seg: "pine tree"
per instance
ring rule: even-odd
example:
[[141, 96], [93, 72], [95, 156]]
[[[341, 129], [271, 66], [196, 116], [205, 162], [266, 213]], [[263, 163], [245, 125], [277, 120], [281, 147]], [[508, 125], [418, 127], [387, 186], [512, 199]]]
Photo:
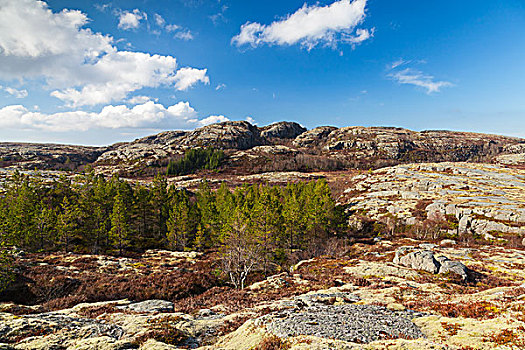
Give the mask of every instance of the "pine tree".
[[54, 210], [50, 208], [42, 201], [39, 206], [39, 210], [35, 217], [36, 225], [36, 233], [38, 236], [38, 242], [39, 250], [42, 251], [45, 249], [46, 245], [52, 245], [54, 238], [53, 234], [56, 221], [56, 214]]
[[124, 197], [122, 193], [118, 191], [114, 201], [113, 209], [111, 215], [111, 224], [110, 237], [111, 241], [118, 249], [121, 256], [124, 249], [128, 242], [130, 237], [128, 209], [124, 201]]
[[196, 246], [200, 248], [208, 248], [213, 246], [217, 243], [220, 230], [219, 219], [216, 204], [215, 194], [211, 190], [207, 181], [203, 181], [197, 193], [197, 207], [199, 212], [200, 218], [198, 240], [196, 240]]
[[60, 207], [61, 211], [60, 212], [57, 219], [57, 223], [58, 239], [60, 240], [63, 247], [66, 252], [69, 252], [71, 247], [72, 241], [77, 237], [78, 229], [78, 218], [80, 217], [81, 213], [79, 208], [75, 202], [75, 200], [70, 200], [67, 196], [63, 198], [63, 201]]
[[141, 249], [148, 248], [151, 244], [148, 240], [148, 238], [151, 234], [151, 224], [154, 214], [150, 199], [151, 194], [147, 187], [139, 184], [135, 187], [134, 192], [132, 218], [132, 224], [136, 232], [137, 238], [137, 247]]
[[154, 222], [154, 240], [158, 246], [165, 243], [166, 239], [166, 230], [167, 232], [166, 222], [168, 215], [168, 186], [166, 178], [159, 173], [158, 172], [153, 181], [151, 191], [150, 201], [153, 211], [155, 217]]
[[269, 264], [273, 254], [278, 247], [280, 239], [280, 230], [282, 221], [281, 212], [281, 206], [278, 200], [274, 189], [262, 185], [258, 187], [254, 186], [254, 190], [257, 194], [255, 203], [250, 211], [244, 214], [250, 217], [249, 231], [260, 246], [261, 259], [263, 263], [264, 274], [266, 275], [269, 269]]
[[217, 212], [218, 222], [218, 240], [221, 240], [224, 235], [231, 230], [231, 223], [234, 211], [235, 211], [235, 198], [229, 189], [226, 183], [222, 183], [220, 187], [217, 191], [215, 195], [216, 208]]
[[282, 213], [285, 239], [290, 253], [296, 248], [301, 246], [300, 235], [304, 231], [303, 210], [300, 200], [300, 194], [297, 185], [289, 184], [285, 190], [283, 190], [283, 209]]
[[6, 232], [7, 239], [10, 244], [17, 245], [26, 249], [33, 249], [36, 245], [36, 238], [34, 233], [36, 228], [35, 219], [37, 212], [38, 195], [35, 188], [35, 182], [31, 181], [28, 176], [15, 173], [10, 182], [6, 184]]
[[189, 243], [193, 241], [196, 227], [196, 224], [194, 215], [194, 211], [190, 202], [189, 197], [186, 191], [182, 190], [174, 192], [171, 196], [169, 215], [167, 222], [168, 233], [167, 234], [168, 245], [172, 249], [182, 250], [187, 247]]

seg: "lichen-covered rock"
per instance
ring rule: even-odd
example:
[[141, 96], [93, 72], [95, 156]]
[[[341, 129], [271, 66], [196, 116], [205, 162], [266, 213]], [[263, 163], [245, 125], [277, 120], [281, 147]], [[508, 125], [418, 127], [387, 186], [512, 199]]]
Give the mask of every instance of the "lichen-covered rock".
[[170, 312], [174, 312], [174, 305], [172, 302], [163, 300], [148, 300], [146, 301], [133, 303], [126, 305], [121, 306], [117, 306], [117, 309], [128, 310], [139, 313], [149, 313]]
[[326, 140], [329, 134], [337, 129], [336, 127], [328, 126], [321, 126], [305, 132], [296, 137], [293, 143], [295, 147], [302, 147], [317, 146]]
[[436, 257], [434, 252], [426, 249], [432, 249], [436, 247], [435, 245], [425, 244], [420, 244], [421, 249], [409, 246], [401, 247], [396, 250], [393, 262], [395, 264], [401, 265], [412, 269], [426, 271], [435, 274], [443, 274], [452, 273], [460, 276], [462, 280], [468, 280], [468, 268], [462, 263], [458, 261], [454, 261], [444, 256]]
[[261, 128], [261, 137], [266, 138], [272, 138], [293, 139], [308, 130], [299, 124], [294, 122], [279, 122]]
[[275, 314], [270, 314], [261, 318], [256, 322], [265, 325], [268, 331], [280, 337], [293, 337], [301, 335], [307, 335], [330, 339], [335, 339], [357, 343], [369, 343], [376, 340], [387, 338], [406, 338], [413, 339], [425, 337], [418, 327], [413, 324], [410, 319], [415, 315], [403, 311], [393, 312], [383, 307], [368, 305], [338, 305], [334, 306], [316, 305], [299, 310], [287, 309]]
[[426, 250], [409, 252], [403, 256], [404, 250], [397, 250], [394, 259], [393, 263], [398, 264], [417, 270], [421, 270], [429, 272], [434, 274], [439, 272], [440, 266], [439, 262], [435, 258], [433, 252]]
[[466, 266], [462, 263], [458, 261], [453, 261], [444, 256], [439, 256], [441, 257], [436, 258], [440, 265], [438, 273], [441, 274], [452, 273], [460, 276], [464, 280], [468, 280], [468, 270]]
[[141, 345], [139, 349], [142, 350], [174, 350], [179, 349], [179, 348], [173, 345], [169, 345], [155, 340], [153, 339], [148, 339], [145, 343]]
[[264, 143], [258, 128], [245, 121], [232, 121], [209, 125], [195, 130], [186, 135], [180, 142], [180, 146], [193, 147], [199, 146], [206, 147], [214, 147], [224, 149], [248, 149], [260, 145]]
[[441, 232], [452, 237], [463, 234], [472, 234], [489, 237], [487, 233], [495, 237], [502, 235], [525, 237], [525, 170], [507, 168], [495, 165], [470, 163], [423, 163], [417, 164], [401, 165], [379, 169], [368, 174], [362, 174], [351, 179], [351, 184], [339, 199], [339, 203], [350, 204], [349, 211], [358, 214], [366, 211], [366, 217], [375, 220], [388, 220], [393, 218], [402, 223], [418, 226], [425, 220], [430, 224], [434, 223], [448, 226]]

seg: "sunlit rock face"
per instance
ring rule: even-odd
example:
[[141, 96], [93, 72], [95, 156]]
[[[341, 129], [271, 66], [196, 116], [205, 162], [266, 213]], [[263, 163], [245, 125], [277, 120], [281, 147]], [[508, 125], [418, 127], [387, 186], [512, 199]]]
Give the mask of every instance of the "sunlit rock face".
[[489, 239], [497, 239], [499, 234], [521, 237], [525, 236], [525, 171], [495, 165], [471, 163], [429, 163], [425, 164], [411, 164], [379, 169], [371, 173], [353, 177], [353, 185], [346, 189], [340, 201], [349, 204], [349, 210], [356, 213], [363, 212], [370, 218], [378, 220], [391, 215], [410, 226], [426, 219], [444, 219], [456, 223], [451, 229], [450, 235], [472, 234], [481, 235]]

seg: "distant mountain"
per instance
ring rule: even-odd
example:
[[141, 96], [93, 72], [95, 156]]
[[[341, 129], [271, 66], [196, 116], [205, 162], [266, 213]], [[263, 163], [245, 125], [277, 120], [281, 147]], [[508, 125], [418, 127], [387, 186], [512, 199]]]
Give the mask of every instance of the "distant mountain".
[[297, 170], [301, 171], [322, 170], [334, 170], [348, 168], [374, 168], [405, 163], [457, 161], [478, 162], [498, 162], [508, 165], [521, 166], [525, 165], [525, 139], [479, 133], [444, 131], [427, 131], [417, 132], [401, 128], [385, 127], [361, 127], [357, 126], [340, 128], [324, 126], [309, 130], [293, 122], [281, 122], [262, 127], [255, 126], [245, 121], [230, 121], [207, 126], [191, 131], [168, 131], [135, 140], [116, 144], [106, 147], [93, 147], [62, 145], [15, 143], [0, 143], [0, 167], [14, 167], [24, 169], [76, 169], [89, 163], [99, 171], [110, 173], [117, 172], [129, 176], [143, 176], [151, 174], [166, 166], [169, 160], [181, 157], [186, 150], [197, 147], [211, 147], [224, 150], [228, 158], [221, 171], [232, 173], [250, 173], [268, 171]]

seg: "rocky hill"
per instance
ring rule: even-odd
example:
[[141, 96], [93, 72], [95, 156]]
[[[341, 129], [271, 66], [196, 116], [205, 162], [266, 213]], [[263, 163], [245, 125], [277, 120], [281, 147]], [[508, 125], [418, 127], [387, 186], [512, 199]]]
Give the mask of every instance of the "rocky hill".
[[128, 176], [146, 176], [167, 165], [170, 159], [181, 157], [185, 150], [197, 147], [211, 147], [225, 150], [229, 160], [222, 168], [222, 172], [245, 174], [269, 171], [290, 171], [333, 170], [353, 168], [366, 169], [415, 162], [494, 162], [517, 167], [525, 165], [525, 140], [511, 137], [463, 132], [439, 131], [428, 131], [416, 132], [401, 128], [381, 127], [350, 127], [338, 128], [325, 126], [307, 130], [296, 123], [282, 122], [259, 128], [245, 121], [216, 123], [191, 131], [167, 131], [130, 142], [117, 144], [103, 148], [30, 144], [0, 144], [0, 153], [3, 167], [9, 166], [27, 169], [69, 169], [88, 164], [105, 173], [119, 172]]
[[35, 169], [48, 170], [73, 170], [82, 165], [94, 163], [102, 154], [108, 150], [108, 147], [92, 147], [69, 145], [47, 144], [17, 143], [0, 143], [0, 168], [11, 167], [31, 170]]

